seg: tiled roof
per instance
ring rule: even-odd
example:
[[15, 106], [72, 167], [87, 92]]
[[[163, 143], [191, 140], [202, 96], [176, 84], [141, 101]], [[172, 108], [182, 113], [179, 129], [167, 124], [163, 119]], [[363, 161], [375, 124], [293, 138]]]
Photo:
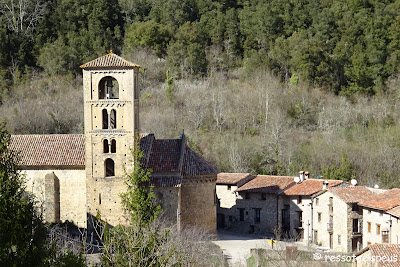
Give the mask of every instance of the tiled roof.
[[[282, 192], [283, 195], [298, 195], [309, 196], [314, 194], [322, 190], [323, 190], [323, 183], [325, 180], [317, 179], [308, 179], [294, 185]], [[345, 181], [337, 180], [326, 180], [328, 182], [328, 188], [336, 186], [344, 182]]]
[[[386, 267], [399, 266], [400, 256], [400, 244], [374, 244], [370, 246], [364, 251], [370, 250], [371, 252], [371, 256], [375, 256], [375, 259], [379, 255], [381, 260], [377, 262], [377, 266], [382, 267]], [[386, 261], [382, 260], [384, 259], [388, 259]], [[397, 260], [394, 259], [397, 258]]]
[[399, 218], [400, 218], [400, 206], [398, 206], [394, 208], [388, 210], [387, 213], [391, 214], [391, 215], [396, 217]]
[[251, 175], [248, 173], [219, 173], [217, 177], [217, 184], [222, 184], [235, 185], [239, 182], [249, 177]]
[[12, 135], [10, 142], [10, 149], [19, 152], [22, 161], [20, 165], [27, 166], [85, 166], [85, 139], [84, 135], [76, 134], [54, 134], [52, 135]]
[[180, 186], [182, 181], [182, 177], [181, 175], [169, 176], [154, 176], [154, 174], [151, 178], [150, 182], [152, 186], [157, 187], [178, 187]]
[[219, 172], [214, 166], [198, 155], [192, 150], [188, 147], [186, 147], [186, 149], [183, 164], [183, 175], [186, 176], [209, 175], [210, 174], [218, 174]]
[[152, 169], [153, 172], [179, 172], [179, 163], [181, 154], [180, 149], [181, 151], [181, 139], [173, 139], [159, 140], [155, 139], [151, 147], [151, 154], [146, 167]]
[[236, 191], [257, 192], [273, 194], [277, 194], [281, 191], [294, 184], [294, 176], [275, 176], [263, 175], [259, 175], [255, 177], [255, 178], [236, 190]]
[[400, 191], [399, 187], [394, 189], [388, 190], [378, 195], [374, 195], [373, 197], [364, 199], [364, 200], [359, 203], [359, 205], [374, 208], [376, 209], [387, 210], [391, 209], [400, 205]]
[[82, 68], [94, 68], [113, 67], [131, 67], [129, 68], [136, 67], [141, 67], [138, 65], [128, 61], [117, 55], [112, 53], [108, 54], [95, 59], [91, 61], [80, 66]]
[[357, 203], [368, 199], [374, 196], [375, 194], [373, 193], [364, 186], [353, 186], [349, 187], [334, 187], [329, 189], [329, 191], [336, 195], [338, 197], [342, 200], [347, 203]]

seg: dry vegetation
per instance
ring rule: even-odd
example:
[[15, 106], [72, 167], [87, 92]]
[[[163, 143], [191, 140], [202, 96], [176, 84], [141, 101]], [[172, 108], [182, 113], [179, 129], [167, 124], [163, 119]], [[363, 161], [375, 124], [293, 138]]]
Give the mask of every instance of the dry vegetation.
[[[287, 175], [296, 175], [299, 170], [309, 170], [313, 177], [326, 173], [326, 168], [339, 169], [344, 154], [348, 159], [354, 175], [362, 184], [371, 185], [377, 183], [382, 187], [399, 186], [400, 161], [399, 98], [399, 78], [392, 78], [389, 82], [386, 91], [373, 97], [354, 95], [350, 97], [338, 96], [328, 92], [301, 84], [282, 83], [272, 74], [262, 70], [250, 72], [243, 68], [228, 72], [211, 72], [207, 77], [198, 79], [174, 79], [171, 88], [172, 96], [167, 96], [166, 83], [166, 62], [159, 59], [147, 50], [138, 50], [125, 53], [125, 57], [143, 66], [141, 73], [141, 131], [156, 133], [157, 138], [176, 138], [183, 129], [189, 138], [190, 145], [198, 152], [222, 171], [231, 172], [246, 172]], [[83, 133], [83, 107], [81, 78], [68, 76], [46, 76], [34, 73], [18, 83], [9, 93], [3, 93], [3, 102], [0, 108], [1, 115], [8, 123], [8, 128], [13, 134], [44, 133]], [[341, 177], [348, 180], [352, 177]]]

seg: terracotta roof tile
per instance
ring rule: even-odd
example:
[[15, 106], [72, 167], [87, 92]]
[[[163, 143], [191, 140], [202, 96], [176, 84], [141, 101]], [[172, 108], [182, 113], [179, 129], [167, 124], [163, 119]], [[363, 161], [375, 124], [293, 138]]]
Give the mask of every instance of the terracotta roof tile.
[[85, 139], [84, 135], [76, 134], [54, 134], [52, 135], [12, 135], [10, 142], [10, 149], [18, 152], [21, 157], [21, 165], [26, 166], [85, 166]]
[[186, 176], [208, 175], [210, 174], [215, 175], [219, 173], [219, 172], [214, 166], [198, 155], [192, 150], [188, 147], [186, 147], [186, 149], [183, 164], [183, 175]]
[[400, 190], [399, 188], [395, 188], [374, 196], [370, 198], [367, 198], [360, 202], [359, 205], [373, 208], [383, 210], [387, 210], [391, 209], [400, 205]]
[[364, 186], [350, 186], [348, 187], [335, 187], [328, 189], [331, 192], [337, 196], [342, 200], [347, 203], [358, 203], [362, 201], [366, 200], [374, 196], [375, 194], [371, 192], [371, 191]]
[[[323, 183], [325, 180], [317, 179], [308, 179], [294, 185], [282, 192], [283, 195], [298, 195], [309, 196], [314, 194], [322, 190], [323, 190]], [[328, 182], [328, 188], [337, 186], [338, 185], [344, 183], [344, 181], [338, 180], [326, 180]]]
[[181, 154], [180, 149], [181, 151], [181, 139], [171, 139], [159, 140], [155, 139], [152, 144], [150, 157], [147, 163], [146, 167], [151, 169], [155, 172], [178, 172], [180, 171], [179, 167], [179, 163]]
[[235, 185], [242, 181], [251, 176], [249, 173], [219, 173], [217, 177], [217, 184], [222, 184]]
[[84, 69], [87, 68], [94, 68], [113, 67], [131, 67], [129, 68], [136, 67], [141, 67], [138, 65], [128, 61], [117, 55], [112, 53], [108, 54], [95, 59], [91, 61], [80, 66], [80, 67]]
[[259, 192], [263, 193], [276, 194], [294, 184], [294, 176], [275, 176], [263, 175], [259, 175], [255, 177], [255, 178], [236, 190], [236, 191]]
[[[400, 244], [374, 244], [367, 248], [371, 251], [372, 256], [380, 256], [382, 260], [382, 257], [386, 256], [387, 261], [380, 260], [382, 261], [377, 262], [377, 266], [384, 267], [399, 266], [400, 256]], [[394, 260], [395, 257], [397, 257], [397, 260]]]
[[387, 213], [388, 213], [398, 218], [400, 218], [400, 206], [398, 206], [394, 208], [388, 210]]

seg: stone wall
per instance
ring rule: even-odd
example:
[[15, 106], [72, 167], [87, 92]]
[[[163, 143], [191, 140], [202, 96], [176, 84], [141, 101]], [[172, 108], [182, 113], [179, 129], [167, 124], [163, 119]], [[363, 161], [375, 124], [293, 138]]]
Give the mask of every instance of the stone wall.
[[[44, 214], [46, 213], [45, 207], [53, 204], [56, 198], [46, 197], [46, 175], [50, 175], [47, 185], [47, 197], [49, 192], [49, 188], [54, 185], [51, 184], [50, 179], [54, 174], [59, 182], [59, 219], [62, 221], [71, 221], [80, 227], [86, 227], [86, 176], [84, 168], [78, 169], [46, 169], [44, 168], [39, 170], [31, 169], [26, 169], [22, 171], [26, 174], [27, 186], [27, 191], [32, 192], [36, 197], [38, 201], [38, 205], [41, 206]], [[45, 202], [49, 200], [49, 204]]]
[[178, 187], [159, 187], [153, 189], [157, 199], [159, 200], [163, 211], [160, 217], [162, 219], [171, 224], [176, 224], [177, 222], [178, 211], [180, 207], [179, 205], [180, 201], [180, 188]]
[[182, 228], [186, 225], [204, 228], [211, 233], [216, 233], [216, 197], [215, 193], [216, 179], [216, 175], [209, 175], [205, 176], [184, 176], [181, 187], [181, 199], [180, 222]]

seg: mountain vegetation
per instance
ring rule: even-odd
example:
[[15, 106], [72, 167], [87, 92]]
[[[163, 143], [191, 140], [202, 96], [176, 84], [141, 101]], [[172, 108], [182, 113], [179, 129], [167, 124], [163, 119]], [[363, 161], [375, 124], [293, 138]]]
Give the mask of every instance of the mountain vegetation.
[[378, 184], [385, 187], [400, 186], [399, 74], [400, 58], [400, 1], [344, 0], [333, 1], [233, 0], [151, 0], [0, 0], [0, 113], [2, 118], [8, 121], [8, 130], [13, 133], [83, 133], [83, 110], [80, 65], [111, 51], [141, 65], [141, 128], [143, 132], [154, 132], [158, 138], [176, 137], [183, 128], [192, 147], [222, 171], [285, 175], [296, 175], [301, 169], [310, 171], [312, 177], [358, 179], [360, 183], [368, 185]]

